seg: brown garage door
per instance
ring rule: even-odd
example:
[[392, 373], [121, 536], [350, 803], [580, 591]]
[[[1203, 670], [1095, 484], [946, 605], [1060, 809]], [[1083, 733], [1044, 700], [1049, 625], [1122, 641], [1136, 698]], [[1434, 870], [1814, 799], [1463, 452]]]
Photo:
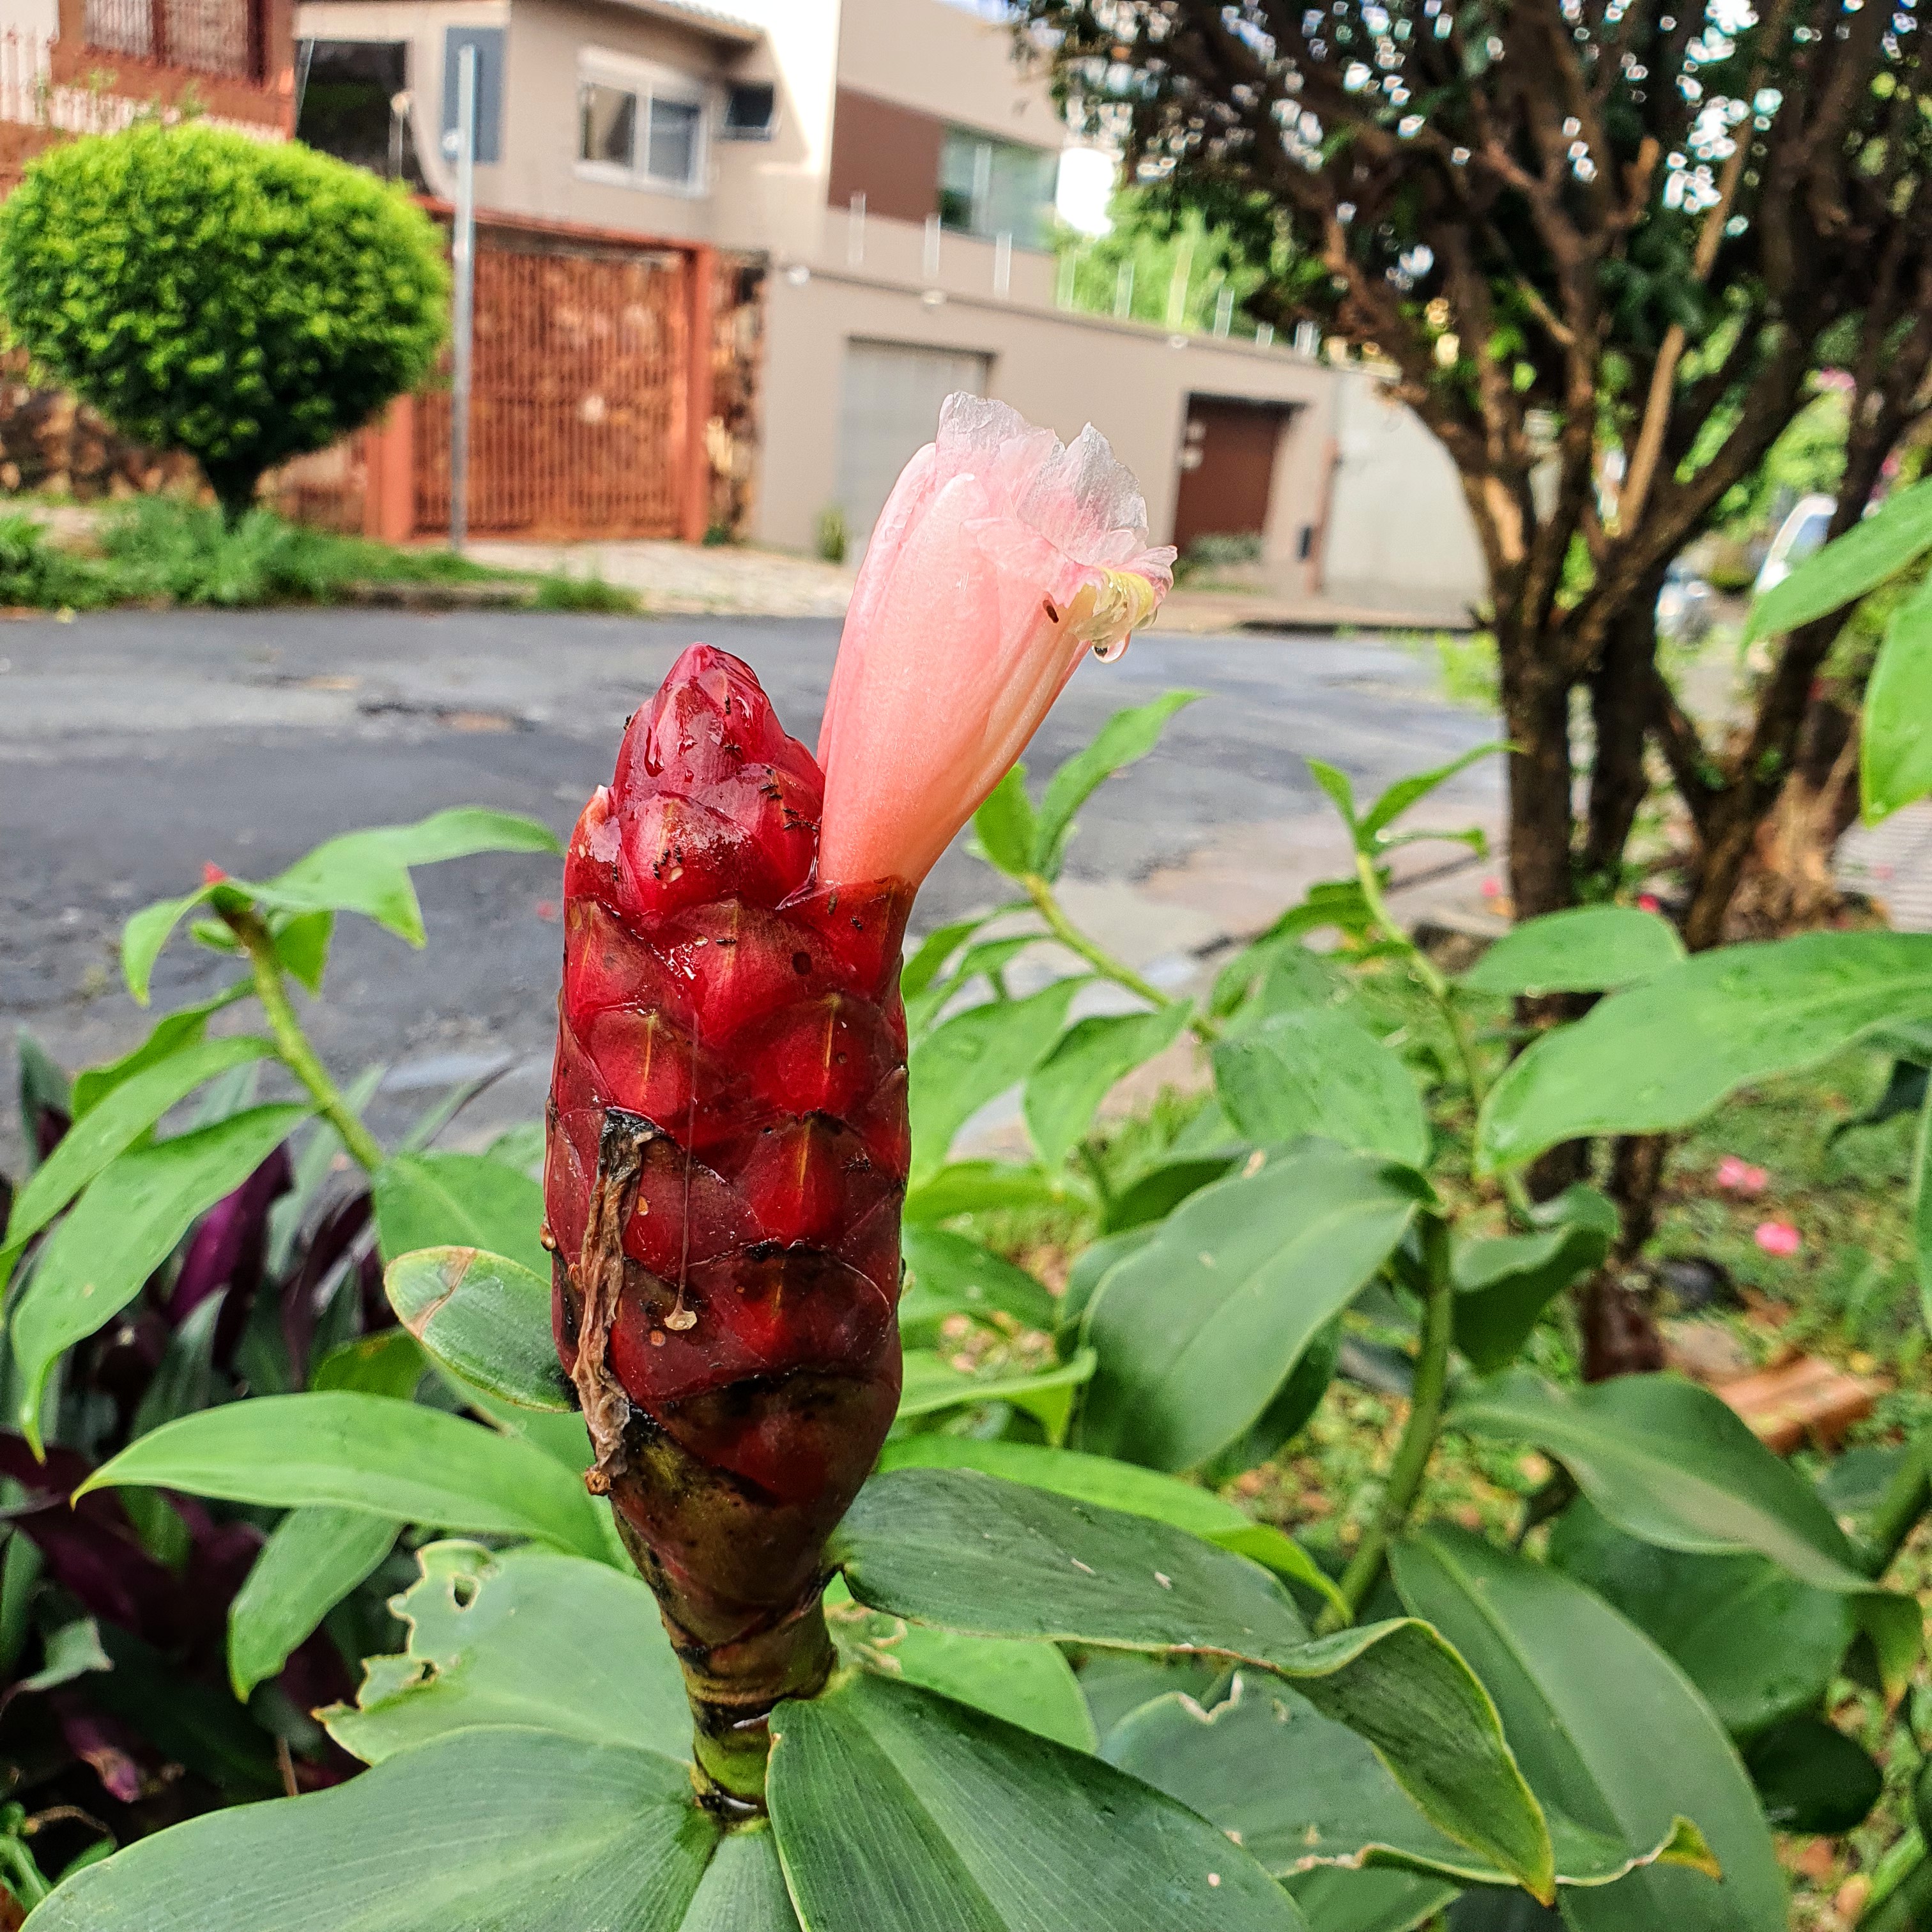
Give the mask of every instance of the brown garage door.
[[[562, 538], [676, 536], [679, 529], [687, 386], [689, 259], [676, 252], [604, 245], [557, 236], [485, 228], [478, 233], [469, 525], [474, 533]], [[448, 527], [450, 412], [446, 382], [418, 397], [416, 446], [416, 529]]]
[[1172, 541], [1184, 551], [1198, 538], [1210, 535], [1259, 535], [1267, 528], [1276, 456], [1289, 406], [1193, 395], [1189, 400]]

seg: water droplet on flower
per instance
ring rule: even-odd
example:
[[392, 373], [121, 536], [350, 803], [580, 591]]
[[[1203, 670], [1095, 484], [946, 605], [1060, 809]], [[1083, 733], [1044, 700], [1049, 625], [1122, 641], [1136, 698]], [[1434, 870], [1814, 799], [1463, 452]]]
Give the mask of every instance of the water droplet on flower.
[[1092, 653], [1096, 659], [1103, 663], [1112, 663], [1118, 661], [1124, 656], [1131, 639], [1124, 636], [1115, 640], [1096, 644]]

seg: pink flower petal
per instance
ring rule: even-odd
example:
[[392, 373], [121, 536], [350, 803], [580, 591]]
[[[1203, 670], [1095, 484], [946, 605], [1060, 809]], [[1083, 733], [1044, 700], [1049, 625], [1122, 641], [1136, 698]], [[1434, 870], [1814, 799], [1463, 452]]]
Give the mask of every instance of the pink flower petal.
[[1756, 1245], [1766, 1253], [1782, 1258], [1796, 1254], [1802, 1246], [1802, 1238], [1798, 1230], [1789, 1222], [1768, 1220], [1759, 1224], [1754, 1233]]

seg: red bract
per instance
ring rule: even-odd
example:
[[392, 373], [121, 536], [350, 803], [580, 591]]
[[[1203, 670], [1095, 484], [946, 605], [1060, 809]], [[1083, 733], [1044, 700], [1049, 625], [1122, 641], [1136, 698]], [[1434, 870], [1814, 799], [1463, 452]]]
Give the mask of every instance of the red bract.
[[812, 756], [784, 732], [752, 671], [724, 652], [694, 646], [628, 728], [612, 785], [592, 796], [566, 859], [566, 961], [545, 1178], [559, 1350], [578, 1385], [598, 1455], [592, 1486], [609, 1490], [626, 1542], [656, 1591], [692, 1682], [701, 1762], [725, 1787], [755, 1791], [756, 1774], [734, 1778], [734, 1743], [762, 1765], [764, 1718], [776, 1695], [815, 1688], [831, 1662], [819, 1605], [823, 1544], [871, 1468], [898, 1399], [898, 1219], [908, 1154], [904, 1018], [896, 974], [911, 885], [895, 881], [821, 891], [814, 881], [823, 782]]

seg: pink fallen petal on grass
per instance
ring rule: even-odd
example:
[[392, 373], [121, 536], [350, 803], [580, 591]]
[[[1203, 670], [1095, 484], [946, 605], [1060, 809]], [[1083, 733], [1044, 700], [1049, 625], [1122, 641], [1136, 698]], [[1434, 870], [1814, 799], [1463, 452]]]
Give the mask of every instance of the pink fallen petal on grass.
[[1718, 1164], [1714, 1177], [1716, 1186], [1726, 1191], [1752, 1197], [1763, 1193], [1768, 1184], [1768, 1175], [1766, 1169], [1748, 1163], [1736, 1156], [1726, 1155]]
[[1803, 1239], [1798, 1230], [1790, 1223], [1778, 1221], [1767, 1221], [1760, 1223], [1754, 1232], [1756, 1245], [1766, 1253], [1781, 1258], [1792, 1256], [1800, 1251]]
[[1654, 914], [1661, 911], [1661, 902], [1655, 895], [1646, 892], [1637, 895], [1636, 903], [1640, 910]]

